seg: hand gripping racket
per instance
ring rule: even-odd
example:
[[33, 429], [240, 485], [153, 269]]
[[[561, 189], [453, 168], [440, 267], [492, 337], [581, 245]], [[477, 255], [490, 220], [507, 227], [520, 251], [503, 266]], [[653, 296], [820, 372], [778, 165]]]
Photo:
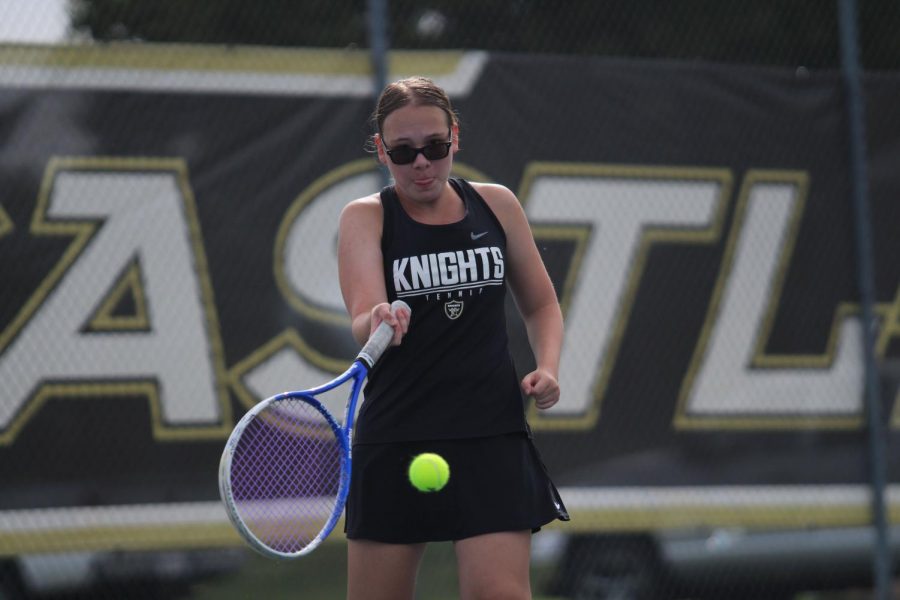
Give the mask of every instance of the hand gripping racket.
[[[393, 334], [392, 327], [383, 322], [372, 335], [349, 368], [332, 381], [308, 390], [287, 392], [265, 399], [252, 408], [236, 425], [227, 442], [220, 462], [219, 475], [220, 494], [230, 520], [241, 535], [254, 549], [267, 556], [284, 559], [300, 557], [313, 551], [330, 534], [342, 514], [349, 489], [351, 469], [351, 436], [358, 398], [367, 374], [390, 344]], [[348, 383], [349, 392], [342, 427], [316, 397]], [[410, 310], [405, 302], [399, 300], [392, 303], [392, 311], [402, 308]]]

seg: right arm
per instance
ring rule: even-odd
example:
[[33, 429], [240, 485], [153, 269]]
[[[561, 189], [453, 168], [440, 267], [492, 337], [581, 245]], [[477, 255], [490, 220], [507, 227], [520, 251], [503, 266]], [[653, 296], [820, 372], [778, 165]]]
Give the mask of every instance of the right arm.
[[351, 319], [351, 329], [354, 337], [362, 346], [380, 322], [385, 321], [395, 327], [393, 345], [397, 345], [408, 327], [409, 314], [401, 310], [396, 317], [391, 313], [384, 281], [381, 246], [382, 222], [382, 208], [377, 194], [352, 201], [342, 211], [339, 223], [338, 258], [339, 280], [344, 302]]

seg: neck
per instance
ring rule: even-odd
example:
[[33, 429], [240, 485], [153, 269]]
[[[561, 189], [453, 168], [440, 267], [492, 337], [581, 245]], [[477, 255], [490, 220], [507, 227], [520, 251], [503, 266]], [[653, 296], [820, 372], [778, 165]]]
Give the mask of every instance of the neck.
[[397, 196], [402, 207], [408, 216], [414, 220], [423, 224], [436, 225], [448, 224], [460, 221], [464, 217], [466, 212], [464, 202], [452, 187], [447, 183], [438, 198], [431, 200], [420, 200], [404, 198], [399, 192]]

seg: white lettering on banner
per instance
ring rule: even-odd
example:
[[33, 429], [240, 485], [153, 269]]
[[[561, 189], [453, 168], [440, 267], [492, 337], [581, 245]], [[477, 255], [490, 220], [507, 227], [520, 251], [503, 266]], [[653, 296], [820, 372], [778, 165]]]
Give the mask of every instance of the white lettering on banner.
[[[203, 427], [206, 433], [229, 420], [221, 354], [203, 257], [194, 213], [186, 209], [188, 190], [174, 170], [105, 167], [102, 163], [51, 169], [32, 224], [36, 236], [61, 227], [78, 239], [0, 337], [0, 444], [14, 438], [20, 422], [27, 420], [29, 399], [96, 383], [147, 382], [158, 391], [159, 408], [153, 412], [164, 425]], [[552, 411], [531, 414], [534, 427], [587, 428], [596, 424], [651, 245], [661, 242], [720, 243], [731, 190], [731, 173], [725, 169], [688, 169], [583, 165], [540, 165], [529, 168], [521, 196], [538, 240], [544, 230], [577, 242], [562, 299], [566, 314], [560, 376], [563, 395]], [[861, 415], [862, 339], [859, 319], [840, 312], [832, 349], [820, 356], [773, 356], [764, 352], [805, 202], [806, 174], [750, 171], [739, 194], [714, 295], [688, 372], [684, 376], [673, 423], [679, 427], [742, 427], [740, 419], [769, 417], [779, 424], [792, 417]], [[369, 161], [340, 170], [303, 193], [285, 216], [275, 248], [275, 275], [287, 300], [309, 317], [346, 324], [336, 273], [335, 235], [341, 207], [375, 185]], [[482, 286], [502, 285], [505, 265], [500, 247], [485, 246], [397, 259], [392, 274], [400, 296], [424, 294], [442, 301], [478, 293]], [[230, 373], [241, 401], [248, 405], [258, 399], [276, 344], [239, 360]], [[325, 356], [303, 340], [287, 341], [311, 375], [341, 369], [345, 361]], [[112, 314], [113, 299], [138, 291], [139, 316], [130, 320]], [[278, 372], [301, 372], [296, 363]]]
[[[334, 377], [334, 372], [315, 365], [308, 357], [297, 351], [296, 345], [285, 344], [262, 362], [254, 366], [241, 375], [241, 382], [254, 397], [258, 399], [269, 397], [289, 389], [302, 389], [310, 387], [311, 382], [325, 382]], [[342, 386], [316, 397], [335, 419], [342, 422], [347, 402], [347, 391]]]
[[327, 178], [303, 193], [293, 204], [287, 214], [276, 241], [275, 264], [276, 279], [286, 300], [303, 314], [327, 320], [340, 321], [345, 318], [345, 309], [337, 275], [336, 237], [339, 217], [343, 208], [350, 200], [368, 195], [380, 186], [378, 174], [371, 169], [371, 160], [352, 165], [354, 171], [365, 168], [361, 173], [340, 171], [347, 178], [342, 180]]
[[697, 374], [685, 401], [678, 403], [685, 408], [679, 418], [688, 426], [690, 417], [734, 415], [748, 416], [823, 415], [858, 415], [862, 409], [863, 373], [863, 351], [860, 318], [845, 317], [841, 326], [838, 344], [831, 363], [813, 368], [770, 368], [754, 363], [767, 333], [767, 309], [778, 300], [778, 278], [783, 266], [788, 264], [794, 238], [789, 227], [799, 221], [805, 194], [803, 181], [767, 182], [762, 174], [757, 182], [748, 174], [747, 192], [736, 212], [733, 240], [723, 262], [718, 305], [711, 308], [707, 328], [710, 332], [705, 350], [702, 341], [695, 359]]
[[562, 416], [581, 416], [598, 409], [605, 374], [616, 351], [616, 332], [621, 332], [630, 310], [630, 295], [644, 265], [639, 258], [644, 236], [655, 228], [662, 230], [712, 229], [722, 207], [723, 181], [712, 176], [721, 174], [716, 171], [703, 177], [674, 177], [648, 169], [646, 175], [626, 177], [615, 172], [580, 175], [537, 174], [531, 183], [528, 197], [523, 199], [529, 220], [543, 224], [589, 223], [591, 231], [577, 275], [577, 284], [568, 305], [560, 367], [560, 385], [564, 392], [548, 418]]
[[[67, 268], [0, 355], [0, 377], [5, 391], [0, 399], [0, 429], [5, 429], [42, 385], [50, 381], [95, 382], [150, 380], [158, 385], [162, 420], [166, 425], [216, 425], [223, 419], [217, 394], [213, 334], [208, 331], [197, 267], [198, 258], [192, 250], [184, 200], [174, 172], [133, 172], [60, 170], [55, 174], [43, 214], [36, 214], [36, 221], [58, 224], [70, 220], [99, 223]], [[90, 331], [90, 319], [131, 263], [141, 270], [150, 331]]]

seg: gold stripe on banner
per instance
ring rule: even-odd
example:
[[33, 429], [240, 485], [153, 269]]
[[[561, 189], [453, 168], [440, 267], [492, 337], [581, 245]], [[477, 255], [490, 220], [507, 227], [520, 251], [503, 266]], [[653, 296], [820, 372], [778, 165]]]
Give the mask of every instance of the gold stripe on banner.
[[[116, 42], [106, 43], [56, 45], [0, 44], [0, 85], [61, 88], [80, 87], [103, 89], [163, 89], [173, 91], [199, 91], [222, 92], [251, 90], [256, 93], [370, 96], [373, 76], [370, 52], [364, 49], [280, 48], [273, 47]], [[388, 53], [388, 72], [391, 80], [411, 75], [424, 75], [432, 78], [452, 96], [466, 96], [479, 78], [487, 54], [475, 51], [437, 50], [433, 51], [392, 51]]]
[[[3, 208], [2, 204], [0, 204], [0, 239], [15, 229], [14, 224], [6, 212]], [[2, 197], [0, 197], [0, 203], [2, 203]]]
[[[867, 527], [872, 521], [867, 489], [862, 486], [825, 485], [821, 486], [767, 486], [644, 488], [562, 487], [559, 491], [573, 520], [548, 524], [546, 528], [575, 533], [609, 532], [641, 532], [704, 527], [715, 528], [730, 527], [774, 531], [827, 527]], [[165, 550], [240, 546], [244, 543], [225, 516], [221, 504], [216, 501], [162, 505], [71, 507], [0, 511], [0, 556], [46, 552], [98, 550]], [[888, 520], [900, 524], [900, 486], [888, 487]], [[343, 541], [343, 535], [332, 535], [328, 541]], [[336, 527], [339, 532], [344, 527], [342, 518]]]

